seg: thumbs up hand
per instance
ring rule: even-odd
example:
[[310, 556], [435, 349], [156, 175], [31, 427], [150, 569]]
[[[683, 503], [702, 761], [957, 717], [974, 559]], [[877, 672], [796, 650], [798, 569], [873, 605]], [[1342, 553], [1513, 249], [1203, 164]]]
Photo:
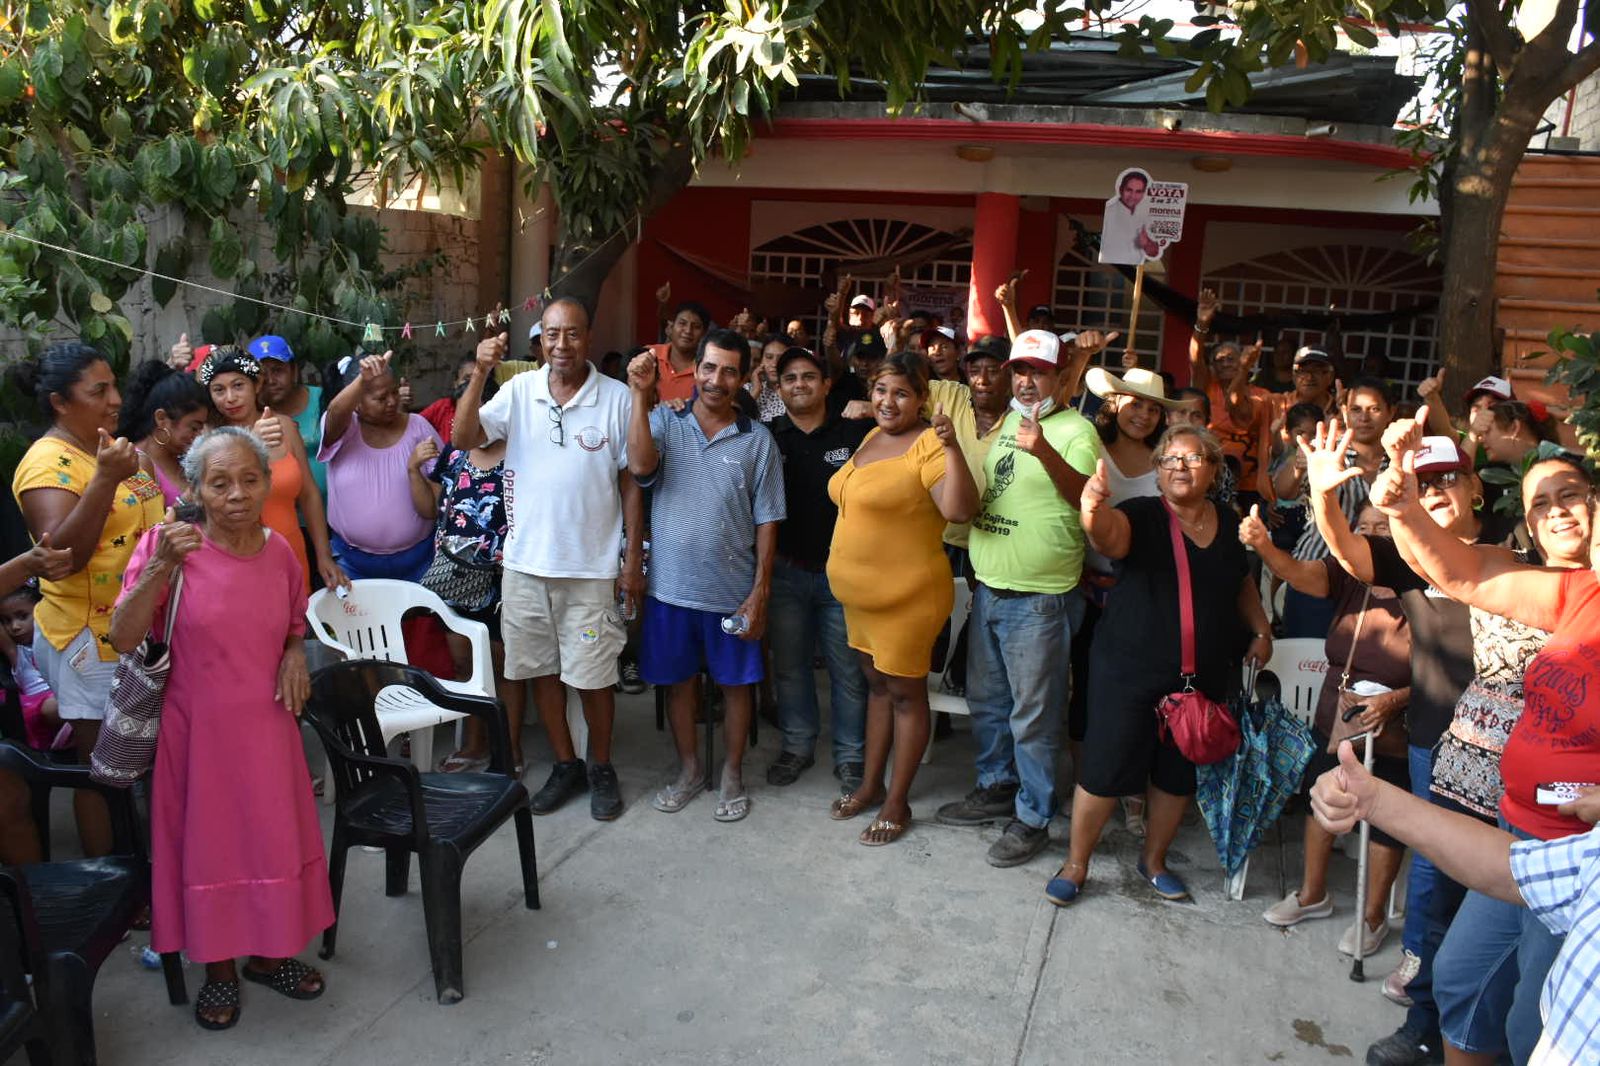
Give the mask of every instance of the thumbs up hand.
[[179, 568], [186, 556], [201, 547], [202, 539], [198, 528], [191, 523], [179, 521], [174, 508], [169, 506], [158, 529], [158, 541], [154, 557], [154, 561], [166, 565], [171, 571]]
[[1238, 531], [1239, 542], [1259, 552], [1265, 544], [1270, 542], [1270, 534], [1266, 524], [1260, 516], [1260, 504], [1253, 504], [1249, 513], [1241, 519]]
[[1318, 778], [1311, 792], [1312, 807], [1318, 822], [1329, 832], [1337, 835], [1349, 832], [1358, 821], [1369, 820], [1378, 803], [1379, 793], [1378, 783], [1355, 755], [1350, 741], [1341, 741], [1338, 751], [1339, 765]]
[[193, 357], [193, 349], [188, 337], [187, 333], [182, 333], [178, 341], [170, 347], [167, 361], [169, 366], [180, 372], [186, 371]]
[[954, 426], [949, 416], [945, 414], [942, 403], [936, 405], [931, 421], [931, 426], [941, 442], [946, 449], [959, 449], [959, 444]]
[[252, 430], [273, 455], [280, 455], [284, 442], [284, 437], [280, 418], [272, 412], [271, 407], [266, 407]]
[[1096, 471], [1086, 482], [1082, 493], [1080, 509], [1082, 520], [1086, 522], [1095, 512], [1109, 503], [1110, 493], [1105, 461], [1102, 457], [1097, 460]]

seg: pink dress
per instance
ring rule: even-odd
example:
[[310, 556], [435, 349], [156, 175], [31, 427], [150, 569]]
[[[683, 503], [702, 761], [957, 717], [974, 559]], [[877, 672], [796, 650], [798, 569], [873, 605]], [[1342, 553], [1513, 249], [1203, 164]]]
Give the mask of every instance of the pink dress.
[[[335, 920], [320, 827], [296, 718], [274, 697], [281, 649], [288, 636], [306, 631], [302, 570], [287, 541], [271, 532], [263, 549], [252, 557], [237, 556], [209, 540], [184, 561], [184, 580], [173, 637], [173, 652], [151, 789], [153, 908], [152, 947], [159, 952], [184, 950], [194, 962], [214, 962], [251, 955], [279, 958], [295, 955]], [[136, 547], [123, 579], [126, 593], [154, 551], [157, 530], [151, 530]], [[152, 627], [158, 633], [165, 624], [165, 596]]]

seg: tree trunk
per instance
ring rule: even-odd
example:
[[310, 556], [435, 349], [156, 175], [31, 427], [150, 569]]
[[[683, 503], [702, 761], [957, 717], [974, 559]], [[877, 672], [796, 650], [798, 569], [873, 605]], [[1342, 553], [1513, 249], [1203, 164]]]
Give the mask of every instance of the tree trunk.
[[557, 220], [557, 243], [549, 288], [553, 296], [574, 297], [588, 309], [592, 318], [598, 313], [598, 301], [602, 286], [614, 267], [637, 237], [644, 221], [667, 204], [693, 178], [695, 170], [691, 153], [686, 144], [668, 148], [654, 174], [645, 201], [640, 204], [634, 225], [624, 228], [596, 247], [577, 243], [570, 239], [569, 219], [563, 216]]

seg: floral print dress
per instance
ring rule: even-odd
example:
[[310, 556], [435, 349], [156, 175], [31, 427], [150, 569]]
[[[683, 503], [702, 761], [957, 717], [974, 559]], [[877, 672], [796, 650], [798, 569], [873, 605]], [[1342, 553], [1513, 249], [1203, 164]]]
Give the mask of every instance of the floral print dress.
[[503, 460], [490, 469], [481, 469], [472, 462], [469, 451], [451, 447], [437, 461], [431, 476], [443, 486], [435, 532], [435, 552], [482, 565], [501, 562], [508, 523], [505, 502], [505, 468]]

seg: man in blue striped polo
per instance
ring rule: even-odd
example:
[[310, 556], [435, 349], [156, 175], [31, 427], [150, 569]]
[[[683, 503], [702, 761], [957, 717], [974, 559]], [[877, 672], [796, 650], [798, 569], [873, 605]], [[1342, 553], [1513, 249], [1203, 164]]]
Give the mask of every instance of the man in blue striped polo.
[[700, 764], [694, 730], [699, 674], [704, 670], [722, 689], [726, 714], [726, 756], [715, 814], [718, 821], [738, 821], [747, 815], [751, 804], [742, 782], [742, 762], [751, 722], [753, 685], [765, 676], [760, 641], [765, 628], [778, 526], [787, 514], [778, 450], [766, 427], [737, 411], [736, 398], [747, 376], [750, 351], [746, 338], [733, 330], [716, 329], [702, 337], [694, 368], [695, 390], [691, 403], [677, 410], [657, 404], [658, 363], [652, 354], [637, 355], [627, 369], [633, 405], [628, 429], [628, 464], [636, 482], [651, 489], [651, 548], [639, 668], [646, 682], [669, 686], [668, 715], [682, 767], [676, 781], [659, 792], [653, 806], [675, 814], [706, 786], [708, 768]]

